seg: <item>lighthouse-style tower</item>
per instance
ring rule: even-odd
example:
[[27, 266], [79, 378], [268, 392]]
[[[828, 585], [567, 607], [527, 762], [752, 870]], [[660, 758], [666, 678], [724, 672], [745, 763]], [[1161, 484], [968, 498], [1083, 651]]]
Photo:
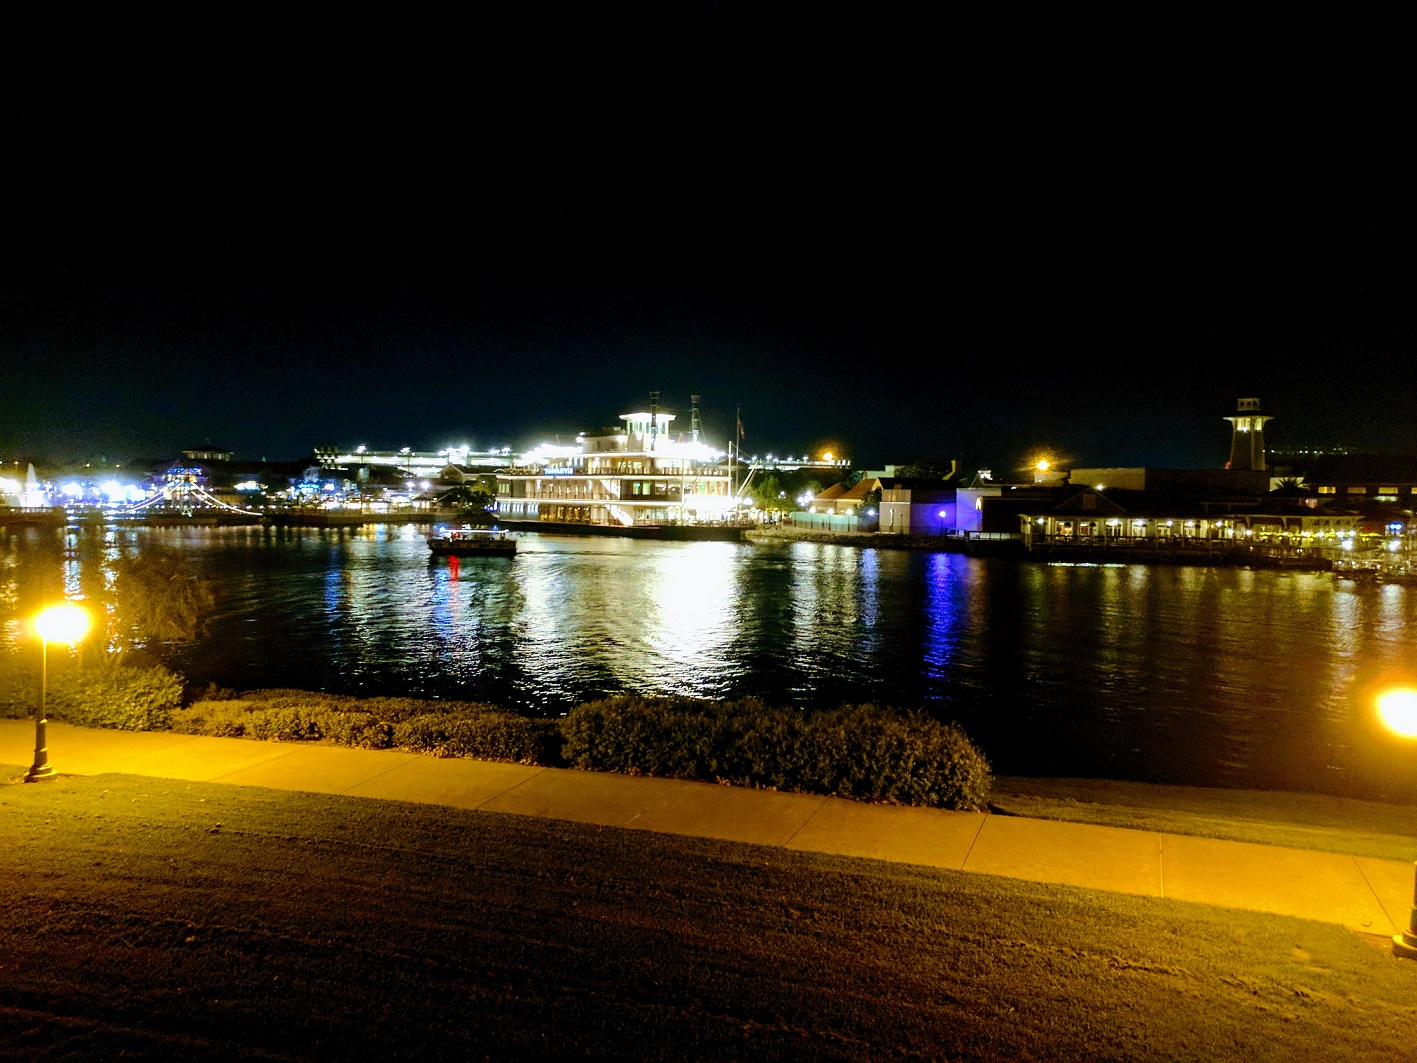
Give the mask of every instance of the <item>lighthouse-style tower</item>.
[[1226, 467], [1233, 470], [1262, 471], [1266, 470], [1264, 436], [1264, 425], [1271, 417], [1260, 414], [1260, 400], [1256, 398], [1242, 398], [1238, 400], [1237, 414], [1224, 418], [1232, 424], [1232, 439], [1230, 459]]

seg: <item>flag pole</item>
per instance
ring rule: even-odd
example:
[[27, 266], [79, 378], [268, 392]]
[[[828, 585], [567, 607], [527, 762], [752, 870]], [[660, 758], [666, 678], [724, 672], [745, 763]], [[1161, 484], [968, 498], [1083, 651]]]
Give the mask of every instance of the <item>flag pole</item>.
[[[741, 524], [741, 514], [736, 475], [737, 471], [731, 459], [730, 466], [731, 483], [733, 488], [734, 506], [734, 526]], [[741, 464], [741, 441], [742, 437], [741, 404], [735, 406], [735, 427], [734, 446], [736, 450], [739, 464]]]

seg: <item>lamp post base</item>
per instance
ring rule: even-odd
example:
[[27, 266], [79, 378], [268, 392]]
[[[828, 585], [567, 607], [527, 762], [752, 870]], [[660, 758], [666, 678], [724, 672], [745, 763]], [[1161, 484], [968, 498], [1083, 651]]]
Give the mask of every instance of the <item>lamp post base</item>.
[[1393, 955], [1400, 958], [1417, 959], [1417, 938], [1410, 933], [1404, 933], [1393, 936]]
[[48, 779], [54, 778], [57, 774], [53, 766], [46, 762], [42, 765], [32, 766], [26, 774], [24, 779], [25, 783], [42, 781]]

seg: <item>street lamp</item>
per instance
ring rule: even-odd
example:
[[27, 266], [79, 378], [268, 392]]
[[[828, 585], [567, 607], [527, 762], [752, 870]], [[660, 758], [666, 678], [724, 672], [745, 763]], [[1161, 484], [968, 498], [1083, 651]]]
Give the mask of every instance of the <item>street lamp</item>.
[[[1377, 697], [1376, 704], [1379, 717], [1385, 726], [1399, 736], [1406, 738], [1417, 738], [1417, 688], [1396, 688], [1386, 691]], [[1393, 937], [1393, 955], [1402, 958], [1417, 959], [1417, 874], [1414, 878], [1414, 900], [1410, 912], [1408, 929]]]
[[25, 782], [33, 782], [52, 777], [56, 772], [48, 760], [46, 704], [47, 684], [47, 644], [52, 641], [73, 644], [82, 639], [88, 630], [90, 621], [87, 612], [77, 605], [64, 604], [47, 607], [34, 618], [34, 627], [41, 640], [42, 650], [41, 690], [36, 719], [36, 741], [34, 762], [25, 777]]

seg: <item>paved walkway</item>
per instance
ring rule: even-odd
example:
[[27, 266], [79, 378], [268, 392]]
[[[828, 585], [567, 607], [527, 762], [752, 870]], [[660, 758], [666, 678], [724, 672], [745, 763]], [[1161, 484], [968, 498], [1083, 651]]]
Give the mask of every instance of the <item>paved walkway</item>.
[[[87, 729], [51, 722], [48, 730], [51, 761], [61, 774], [117, 773], [436, 804], [491, 812], [535, 816], [938, 867], [1305, 917], [1387, 937], [1406, 927], [1413, 894], [1413, 864], [1110, 827], [983, 814], [865, 804], [839, 799], [744, 789], [678, 780], [642, 778], [468, 760], [438, 759], [417, 754], [158, 733]], [[33, 723], [0, 720], [0, 763], [27, 765], [33, 760]]]

